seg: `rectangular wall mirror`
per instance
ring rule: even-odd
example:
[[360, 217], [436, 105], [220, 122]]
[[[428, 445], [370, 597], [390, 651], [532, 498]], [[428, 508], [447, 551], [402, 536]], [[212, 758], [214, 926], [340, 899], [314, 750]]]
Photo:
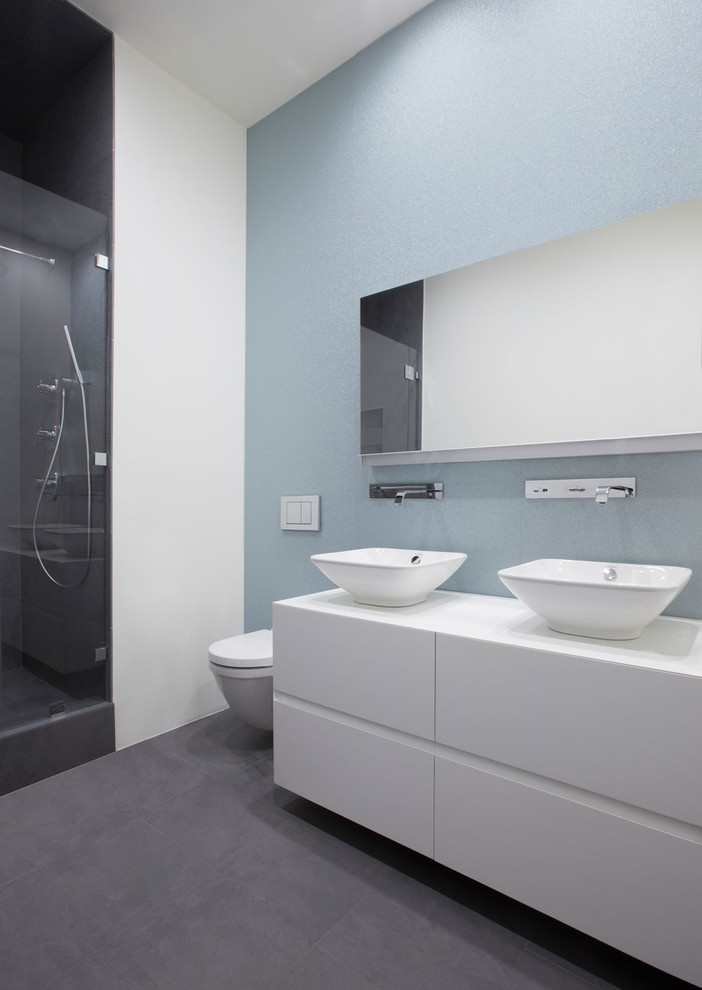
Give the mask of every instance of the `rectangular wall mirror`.
[[702, 448], [702, 202], [699, 198], [368, 296], [361, 299], [361, 456], [370, 465], [696, 449]]

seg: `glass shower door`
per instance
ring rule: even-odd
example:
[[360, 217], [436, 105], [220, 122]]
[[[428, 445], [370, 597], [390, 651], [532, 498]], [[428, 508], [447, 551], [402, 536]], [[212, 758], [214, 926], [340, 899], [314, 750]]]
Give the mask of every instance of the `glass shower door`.
[[0, 733], [105, 701], [108, 695], [106, 530], [107, 526], [106, 457], [107, 446], [108, 294], [106, 259], [109, 241], [108, 220], [103, 215], [0, 172], [0, 508]]

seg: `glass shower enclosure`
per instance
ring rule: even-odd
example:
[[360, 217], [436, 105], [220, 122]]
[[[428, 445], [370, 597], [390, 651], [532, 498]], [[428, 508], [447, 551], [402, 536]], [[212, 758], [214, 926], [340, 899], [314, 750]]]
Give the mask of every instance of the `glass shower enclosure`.
[[107, 578], [107, 489], [108, 282], [109, 226], [107, 217], [8, 174], [0, 173], [0, 760], [3, 738], [105, 703], [109, 698]]

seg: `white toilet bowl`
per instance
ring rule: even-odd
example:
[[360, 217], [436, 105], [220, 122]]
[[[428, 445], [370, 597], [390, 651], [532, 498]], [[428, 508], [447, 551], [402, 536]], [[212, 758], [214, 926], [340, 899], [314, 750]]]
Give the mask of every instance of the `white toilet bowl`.
[[273, 669], [272, 630], [264, 629], [254, 632], [217, 641], [209, 647], [209, 666], [224, 697], [231, 709], [252, 727], [271, 730], [273, 726]]

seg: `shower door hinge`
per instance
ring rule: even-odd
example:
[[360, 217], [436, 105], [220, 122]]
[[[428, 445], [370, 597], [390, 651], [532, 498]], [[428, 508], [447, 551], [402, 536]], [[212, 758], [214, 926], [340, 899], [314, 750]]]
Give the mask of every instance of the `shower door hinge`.
[[103, 254], [97, 253], [95, 255], [95, 263], [96, 267], [106, 270], [109, 270], [109, 257]]
[[96, 663], [103, 662], [107, 660], [108, 651], [106, 646], [95, 648], [94, 655], [94, 660]]

